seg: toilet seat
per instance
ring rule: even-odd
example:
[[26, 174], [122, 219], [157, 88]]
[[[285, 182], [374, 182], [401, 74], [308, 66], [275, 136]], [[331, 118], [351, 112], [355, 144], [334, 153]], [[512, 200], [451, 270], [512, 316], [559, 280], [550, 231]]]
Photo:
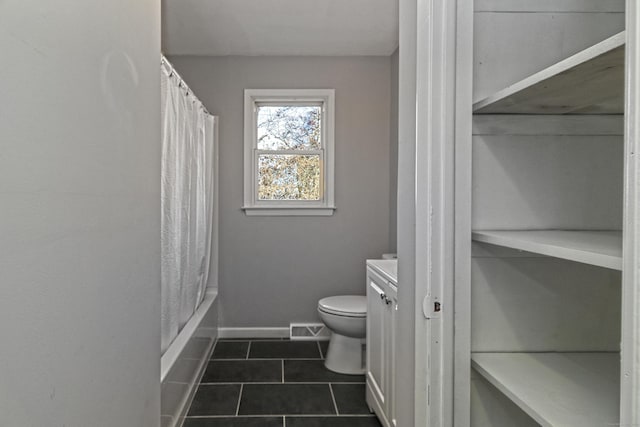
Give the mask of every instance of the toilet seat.
[[318, 303], [318, 309], [326, 313], [339, 316], [352, 317], [357, 317], [359, 318], [366, 317], [366, 296], [346, 295], [334, 296], [321, 299]]

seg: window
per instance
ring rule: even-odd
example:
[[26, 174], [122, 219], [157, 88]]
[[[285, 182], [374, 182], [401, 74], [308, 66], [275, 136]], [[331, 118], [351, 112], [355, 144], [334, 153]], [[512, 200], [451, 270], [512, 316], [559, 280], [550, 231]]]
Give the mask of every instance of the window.
[[247, 215], [332, 215], [334, 210], [334, 168], [333, 164], [334, 132], [334, 90], [256, 90], [246, 89], [245, 94], [244, 141], [244, 208]]

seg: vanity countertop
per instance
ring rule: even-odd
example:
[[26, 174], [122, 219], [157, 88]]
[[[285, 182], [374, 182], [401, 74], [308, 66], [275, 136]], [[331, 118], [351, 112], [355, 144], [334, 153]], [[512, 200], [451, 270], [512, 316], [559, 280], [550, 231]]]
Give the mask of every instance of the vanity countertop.
[[367, 260], [367, 265], [388, 280], [395, 286], [398, 287], [397, 274], [397, 259], [393, 259], [389, 260], [385, 259], [375, 259], [373, 260]]

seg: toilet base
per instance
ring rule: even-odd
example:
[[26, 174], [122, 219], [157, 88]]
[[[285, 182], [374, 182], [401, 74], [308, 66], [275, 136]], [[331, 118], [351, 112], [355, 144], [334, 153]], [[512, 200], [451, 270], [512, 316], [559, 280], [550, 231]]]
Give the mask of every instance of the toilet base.
[[355, 375], [361, 375], [365, 373], [365, 353], [364, 348], [365, 342], [365, 338], [353, 338], [337, 334], [332, 331], [328, 351], [325, 361], [325, 367], [329, 370], [337, 373]]

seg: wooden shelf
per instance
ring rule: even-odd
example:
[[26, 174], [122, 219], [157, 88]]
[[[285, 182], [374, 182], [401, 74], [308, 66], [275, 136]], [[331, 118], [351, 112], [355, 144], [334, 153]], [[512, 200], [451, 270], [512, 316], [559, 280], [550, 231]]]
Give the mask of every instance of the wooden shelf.
[[474, 353], [472, 357], [472, 367], [537, 422], [543, 426], [556, 427], [578, 426], [583, 427], [600, 427], [610, 425], [617, 425], [619, 419], [620, 357], [619, 353]]
[[475, 114], [624, 114], [624, 83], [625, 31], [605, 40], [512, 85], [486, 98], [474, 103], [473, 109]]
[[486, 243], [579, 262], [622, 271], [622, 233], [618, 231], [575, 231], [553, 230], [519, 230], [517, 231], [474, 231], [471, 236], [474, 241]]

